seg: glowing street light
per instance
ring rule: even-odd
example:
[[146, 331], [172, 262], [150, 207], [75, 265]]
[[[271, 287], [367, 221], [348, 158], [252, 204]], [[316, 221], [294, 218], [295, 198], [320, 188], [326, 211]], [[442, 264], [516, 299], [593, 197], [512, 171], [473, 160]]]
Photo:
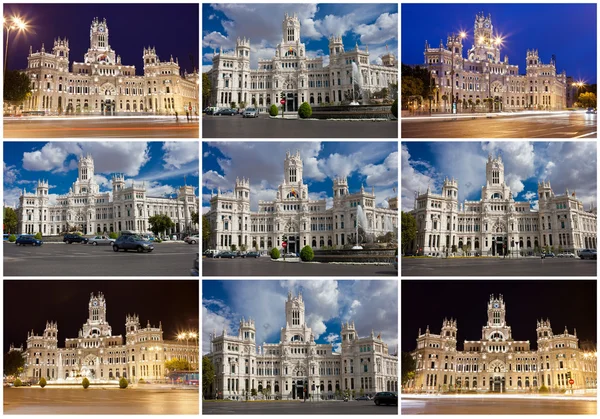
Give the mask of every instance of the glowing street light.
[[9, 18], [3, 17], [3, 25], [6, 30], [6, 41], [5, 54], [4, 65], [3, 82], [5, 78], [7, 66], [7, 61], [9, 41], [9, 37], [11, 30], [16, 30], [20, 32], [25, 32], [27, 29], [27, 24], [22, 18], [13, 15]]

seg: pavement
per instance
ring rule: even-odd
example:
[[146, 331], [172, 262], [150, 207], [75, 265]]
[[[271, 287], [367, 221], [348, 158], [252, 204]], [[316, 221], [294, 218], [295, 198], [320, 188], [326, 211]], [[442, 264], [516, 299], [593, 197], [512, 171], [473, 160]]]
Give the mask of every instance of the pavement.
[[95, 246], [83, 244], [45, 244], [39, 247], [27, 246], [17, 246], [12, 243], [4, 243], [3, 247], [4, 255], [4, 276], [77, 276], [81, 277], [94, 276], [190, 276], [190, 270], [193, 266], [196, 253], [199, 252], [199, 246], [183, 243], [155, 244], [155, 249], [150, 253], [137, 253], [133, 251], [125, 251], [114, 252], [109, 245]]
[[4, 409], [4, 414], [78, 414], [82, 415], [95, 414], [178, 414], [199, 415], [199, 391], [171, 390], [106, 389], [50, 389], [28, 388], [5, 388], [3, 393]]
[[508, 398], [493, 396], [476, 398], [449, 398], [413, 399], [402, 396], [401, 401], [401, 415], [424, 414], [451, 414], [455, 415], [480, 414], [536, 414], [540, 415], [569, 414], [597, 414], [597, 401], [570, 399], [557, 400], [549, 399]]
[[578, 112], [565, 111], [563, 112], [547, 112], [536, 114], [503, 114], [489, 118], [478, 115], [474, 118], [462, 114], [455, 117], [449, 115], [430, 117], [417, 117], [401, 118], [401, 138], [540, 138], [582, 138], [591, 139], [597, 137], [597, 115]]
[[391, 265], [353, 265], [318, 263], [280, 263], [273, 261], [268, 256], [257, 258], [239, 258], [229, 259], [207, 258], [202, 258], [202, 276], [220, 277], [231, 276], [277, 276], [281, 277], [302, 276], [398, 276], [398, 271]]
[[244, 402], [202, 402], [202, 415], [213, 414], [235, 415], [239, 414], [258, 415], [270, 414], [274, 415], [295, 414], [299, 415], [316, 414], [334, 414], [339, 415], [358, 414], [363, 415], [386, 414], [398, 415], [398, 406], [377, 406], [371, 401], [352, 401], [348, 402], [338, 401], [309, 402], [295, 401]]
[[585, 276], [597, 276], [597, 264], [595, 260], [583, 260], [576, 258], [520, 258], [516, 259], [490, 258], [443, 258], [401, 258], [401, 276], [549, 276], [560, 276], [564, 277]]
[[244, 118], [240, 115], [230, 116], [219, 116], [203, 115], [202, 120], [202, 138], [398, 138], [398, 121], [363, 121], [359, 120], [349, 121], [315, 120], [306, 120], [270, 118], [266, 114], [262, 114], [257, 118]]
[[98, 137], [107, 138], [111, 137], [126, 138], [199, 138], [199, 120], [187, 122], [185, 116], [179, 118], [179, 122], [176, 122], [174, 117], [79, 117], [65, 118], [57, 117], [37, 118], [33, 117], [19, 118], [4, 118], [4, 138], [57, 138]]

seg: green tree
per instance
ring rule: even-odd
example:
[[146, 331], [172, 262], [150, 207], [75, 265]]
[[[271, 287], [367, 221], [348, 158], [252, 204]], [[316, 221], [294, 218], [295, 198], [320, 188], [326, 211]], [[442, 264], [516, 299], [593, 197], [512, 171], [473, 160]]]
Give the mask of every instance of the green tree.
[[230, 247], [231, 251], [234, 252], [237, 250], [237, 246], [234, 244], [233, 243]]
[[202, 100], [203, 108], [210, 106], [211, 92], [211, 82], [209, 78], [207, 73], [203, 73], [202, 76]]
[[115, 232], [110, 232], [108, 236], [111, 239], [116, 239], [118, 238], [118, 234]]
[[4, 375], [8, 376], [17, 374], [24, 367], [25, 359], [20, 351], [12, 350], [4, 355]]
[[213, 364], [207, 356], [203, 356], [202, 361], [202, 381], [203, 391], [205, 398], [209, 398], [211, 396], [207, 393], [212, 383], [214, 382], [215, 372]]
[[280, 255], [281, 256], [279, 251], [275, 246], [271, 251], [271, 258], [274, 259], [279, 259]]
[[580, 103], [582, 107], [596, 107], [597, 105], [597, 99], [595, 94], [591, 92], [584, 92], [586, 93], [581, 93], [578, 98], [578, 102]]
[[18, 378], [14, 381], [13, 385], [14, 387], [18, 387], [22, 386], [22, 383], [20, 379]]
[[12, 233], [16, 233], [17, 231], [18, 218], [15, 210], [9, 207], [4, 207], [3, 217], [4, 233], [8, 234]]
[[195, 211], [192, 211], [191, 214], [191, 220], [194, 225], [197, 225], [199, 222], [199, 213]]
[[10, 102], [14, 105], [18, 105], [27, 99], [31, 93], [31, 83], [27, 74], [17, 70], [7, 70], [5, 74], [4, 85], [4, 101]]
[[309, 103], [305, 102], [300, 105], [300, 106], [298, 110], [298, 115], [299, 113], [300, 118], [304, 119], [306, 118], [310, 118], [312, 114], [312, 109]]
[[401, 384], [403, 385], [407, 383], [409, 379], [411, 379], [416, 369], [416, 363], [411, 354], [406, 352], [401, 352]]
[[413, 215], [402, 211], [401, 214], [401, 244], [402, 252], [406, 253], [410, 244], [410, 242], [416, 238], [417, 230], [417, 226], [416, 221]]
[[42, 238], [42, 234], [41, 232], [37, 232], [34, 237], [36, 238], [34, 239], [41, 240], [42, 240], [43, 236]]
[[81, 383], [84, 389], [87, 389], [89, 387], [90, 383], [88, 379], [89, 378], [83, 378], [82, 383]]
[[164, 214], [158, 214], [152, 216], [148, 218], [150, 225], [150, 229], [157, 237], [160, 233], [164, 233], [168, 229], [175, 227], [175, 224], [168, 215]]
[[119, 381], [119, 387], [122, 389], [124, 389], [128, 387], [128, 382], [126, 378], [125, 377], [121, 377], [121, 379]]
[[43, 388], [47, 385], [46, 379], [43, 377], [42, 377], [39, 382], [40, 387]]
[[234, 101], [230, 103], [230, 105], [231, 109], [235, 109], [236, 107], [236, 102]]
[[191, 370], [189, 361], [179, 358], [174, 358], [165, 362], [165, 368], [166, 368], [171, 371], [187, 371]]
[[270, 116], [277, 116], [278, 114], [278, 109], [277, 105], [274, 104], [270, 106], [269, 112]]
[[210, 222], [207, 216], [203, 214], [202, 219], [202, 232], [203, 248], [208, 248], [208, 245], [212, 234]]
[[306, 262], [311, 261], [314, 259], [314, 253], [313, 249], [309, 246], [307, 245], [301, 249], [300, 256], [301, 260]]
[[396, 117], [397, 119], [398, 115], [398, 109], [397, 98], [393, 103], [391, 107], [391, 111], [395, 118]]
[[8, 241], [12, 243], [14, 243], [16, 241], [17, 237], [15, 234], [11, 234], [9, 237]]
[[251, 396], [257, 396], [257, 394], [258, 394], [256, 389], [254, 388], [252, 388], [251, 391]]

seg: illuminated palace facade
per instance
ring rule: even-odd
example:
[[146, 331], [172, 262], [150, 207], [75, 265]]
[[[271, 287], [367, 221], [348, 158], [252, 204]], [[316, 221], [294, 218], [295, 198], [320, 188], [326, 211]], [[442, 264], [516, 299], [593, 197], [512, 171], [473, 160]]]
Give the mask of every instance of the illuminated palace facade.
[[357, 394], [373, 395], [379, 391], [398, 391], [398, 354], [390, 354], [386, 343], [372, 331], [369, 336], [360, 338], [353, 322], [341, 325], [341, 352], [333, 352], [332, 344], [316, 344], [312, 330], [305, 324], [305, 308], [302, 295], [294, 296], [290, 292], [285, 303], [286, 326], [281, 328], [280, 343], [265, 343], [257, 347], [255, 340], [256, 330], [254, 320], [241, 320], [238, 335], [229, 335], [225, 329], [220, 336], [214, 331], [212, 335], [210, 352], [206, 355], [214, 365], [215, 379], [205, 397], [224, 399], [241, 399], [251, 395], [251, 390], [255, 388], [260, 393], [264, 389], [268, 389], [270, 396], [286, 399], [308, 398], [312, 396], [325, 399], [334, 399], [337, 390]]
[[481, 392], [517, 392], [535, 390], [542, 386], [552, 390], [571, 389], [569, 382], [569, 375], [574, 382], [572, 386], [573, 390], [586, 389], [595, 389], [597, 385], [597, 357], [595, 351], [585, 351], [580, 348], [576, 328], [571, 335], [565, 326], [564, 333], [554, 334], [549, 320], [538, 320], [536, 329], [537, 337], [537, 350], [531, 349], [529, 341], [518, 341], [513, 339], [511, 327], [506, 324], [506, 304], [502, 296], [496, 297], [492, 295], [487, 305], [487, 323], [482, 329], [481, 340], [465, 341], [463, 351], [457, 350], [457, 320], [443, 320], [440, 334], [431, 333], [428, 325], [425, 333], [418, 332], [417, 347], [411, 354], [416, 362], [415, 377], [407, 383], [407, 388], [413, 391], [446, 391], [455, 389], [474, 390]]
[[281, 103], [279, 99], [286, 98], [285, 111], [297, 111], [301, 103], [307, 102], [312, 106], [345, 101], [352, 90], [353, 63], [357, 67], [362, 78], [361, 83], [362, 91], [376, 92], [398, 81], [398, 64], [395, 56], [391, 53], [384, 54], [381, 58], [382, 64], [372, 64], [368, 46], [361, 50], [357, 43], [354, 50], [345, 51], [341, 36], [329, 38], [329, 64], [324, 66], [323, 57], [308, 58], [305, 45], [301, 40], [301, 26], [297, 15], [286, 14], [282, 24], [282, 39], [275, 49], [275, 58], [258, 60], [258, 69], [250, 69], [250, 39], [238, 39], [234, 51], [229, 53], [223, 52], [222, 48], [213, 55], [212, 69], [207, 73], [211, 81], [211, 105], [228, 108], [231, 102], [253, 104], [262, 108]]
[[69, 40], [57, 38], [51, 51], [46, 51], [43, 43], [40, 51], [33, 52], [31, 46], [28, 58], [28, 66], [25, 72], [31, 80], [31, 96], [23, 105], [23, 111], [43, 111], [51, 113], [85, 113], [101, 115], [112, 115], [125, 113], [182, 114], [191, 106], [194, 113], [199, 109], [199, 73], [180, 75], [179, 59], [160, 60], [154, 48], [143, 48], [144, 75], [137, 75], [135, 66], [122, 64], [121, 58], [109, 45], [109, 30], [105, 18], [101, 21], [95, 18], [90, 25], [90, 46], [82, 62], [73, 62], [71, 73], [69, 69]]
[[409, 249], [420, 254], [438, 256], [454, 252], [498, 256], [508, 254], [514, 256], [529, 255], [544, 248], [555, 251], [567, 251], [575, 253], [585, 248], [597, 249], [597, 219], [596, 208], [585, 210], [582, 202], [577, 199], [575, 192], [555, 195], [548, 180], [538, 183], [538, 209], [534, 211], [528, 201], [515, 201], [509, 186], [505, 182], [504, 166], [501, 157], [493, 158], [490, 154], [486, 163], [486, 184], [481, 187], [481, 200], [458, 203], [458, 181], [449, 178], [444, 181], [441, 194], [434, 193], [428, 188], [426, 193], [415, 193], [414, 210], [410, 212], [415, 218], [417, 225], [417, 238], [410, 243]]
[[192, 369], [197, 370], [199, 353], [197, 346], [174, 340], [164, 339], [162, 325], [141, 327], [138, 315], [128, 315], [125, 320], [126, 335], [113, 335], [112, 328], [107, 321], [107, 310], [106, 301], [102, 292], [95, 296], [92, 292], [88, 305], [89, 315], [86, 322], [79, 331], [78, 337], [66, 338], [64, 348], [58, 347], [58, 326], [56, 322], [47, 322], [43, 335], [37, 335], [32, 331], [28, 332], [26, 347], [23, 353], [25, 360], [24, 370], [20, 377], [28, 381], [39, 381], [42, 377], [48, 381], [64, 382], [75, 381], [79, 383], [84, 376], [92, 382], [103, 382], [117, 380], [124, 377], [136, 382], [140, 379], [163, 379], [167, 373], [165, 362], [175, 358], [188, 360]]
[[508, 55], [501, 59], [502, 38], [494, 35], [491, 15], [485, 17], [482, 12], [475, 17], [473, 44], [466, 54], [463, 51], [463, 34], [449, 35], [445, 47], [441, 41], [437, 49], [425, 41], [424, 55], [426, 68], [431, 71], [432, 85], [436, 86], [432, 106], [439, 111], [450, 111], [453, 102], [458, 103], [458, 108], [471, 108], [473, 104], [478, 107], [488, 107], [484, 104], [483, 99], [496, 99], [495, 109], [501, 109], [505, 111], [531, 109], [558, 110], [566, 108], [567, 94], [567, 78], [565, 72], [557, 73], [554, 55], [549, 63], [543, 63], [537, 49], [527, 50], [526, 63], [526, 74], [519, 74], [518, 65], [509, 64]]

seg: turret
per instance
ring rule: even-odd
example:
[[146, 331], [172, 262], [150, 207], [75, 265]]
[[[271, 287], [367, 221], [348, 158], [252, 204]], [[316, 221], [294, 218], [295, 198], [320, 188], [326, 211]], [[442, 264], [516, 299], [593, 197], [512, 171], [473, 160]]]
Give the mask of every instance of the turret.
[[329, 40], [329, 46], [330, 56], [339, 55], [344, 53], [344, 48], [341, 36], [335, 37], [336, 36], [331, 36]]
[[246, 39], [245, 37], [243, 38], [237, 38], [236, 45], [236, 56], [243, 60], [244, 61], [249, 62], [250, 58], [250, 50], [251, 52], [250, 43], [250, 39]]
[[534, 66], [541, 64], [539, 57], [538, 50], [536, 49], [532, 49], [534, 50], [527, 50], [526, 57], [526, 65], [527, 67]]
[[348, 187], [347, 177], [336, 177], [333, 181], [334, 200], [338, 199], [344, 196], [349, 194]]
[[242, 318], [239, 324], [239, 338], [245, 342], [249, 342], [253, 344], [255, 343], [256, 334], [255, 321], [252, 319], [244, 320], [246, 319]]
[[52, 52], [55, 57], [59, 60], [65, 60], [68, 64], [69, 58], [69, 42], [66, 38], [62, 39], [60, 37], [54, 40], [54, 44]]
[[47, 197], [48, 193], [49, 185], [47, 180], [38, 180], [36, 191], [37, 196], [42, 196]]
[[144, 68], [145, 70], [147, 66], [152, 66], [157, 64], [160, 63], [159, 57], [156, 53], [155, 47], [149, 47], [143, 49], [143, 56]]
[[113, 174], [112, 179], [113, 193], [123, 190], [125, 187], [125, 178], [123, 174]]
[[549, 319], [543, 320], [537, 320], [537, 326], [536, 331], [537, 333], [538, 349], [544, 341], [549, 339], [553, 337], [551, 325]]
[[457, 321], [454, 319], [449, 319], [444, 318], [442, 325], [441, 332], [441, 338], [447, 343], [449, 348], [456, 349], [457, 331]]
[[342, 334], [342, 344], [343, 346], [351, 344], [353, 341], [358, 339], [358, 336], [355, 327], [354, 321], [350, 322], [342, 323], [341, 336]]
[[538, 198], [541, 200], [546, 200], [551, 199], [554, 195], [549, 181], [543, 181], [538, 183]]
[[501, 155], [494, 159], [491, 153], [488, 157], [486, 164], [486, 180], [488, 185], [502, 185], [505, 183], [504, 176], [504, 167]]
[[447, 199], [450, 199], [456, 201], [458, 200], [458, 183], [454, 178], [450, 179], [449, 178], [445, 178], [442, 189], [442, 196]]
[[129, 315], [129, 313], [126, 317], [126, 324], [125, 322], [126, 330], [126, 335], [128, 336], [131, 334], [135, 334], [140, 328], [139, 316], [138, 315], [134, 313], [133, 315]]
[[242, 179], [236, 178], [236, 181], [234, 193], [237, 199], [241, 200], [245, 202], [249, 202], [250, 198], [250, 186], [249, 179], [243, 177]]
[[284, 36], [284, 43], [295, 43], [300, 42], [301, 37], [300, 34], [300, 24], [297, 13], [290, 15], [286, 13], [283, 20], [282, 25], [282, 32]]
[[51, 347], [56, 348], [57, 344], [57, 337], [58, 331], [57, 322], [50, 321], [46, 323], [45, 331], [44, 329], [43, 337], [46, 341], [49, 349]]

